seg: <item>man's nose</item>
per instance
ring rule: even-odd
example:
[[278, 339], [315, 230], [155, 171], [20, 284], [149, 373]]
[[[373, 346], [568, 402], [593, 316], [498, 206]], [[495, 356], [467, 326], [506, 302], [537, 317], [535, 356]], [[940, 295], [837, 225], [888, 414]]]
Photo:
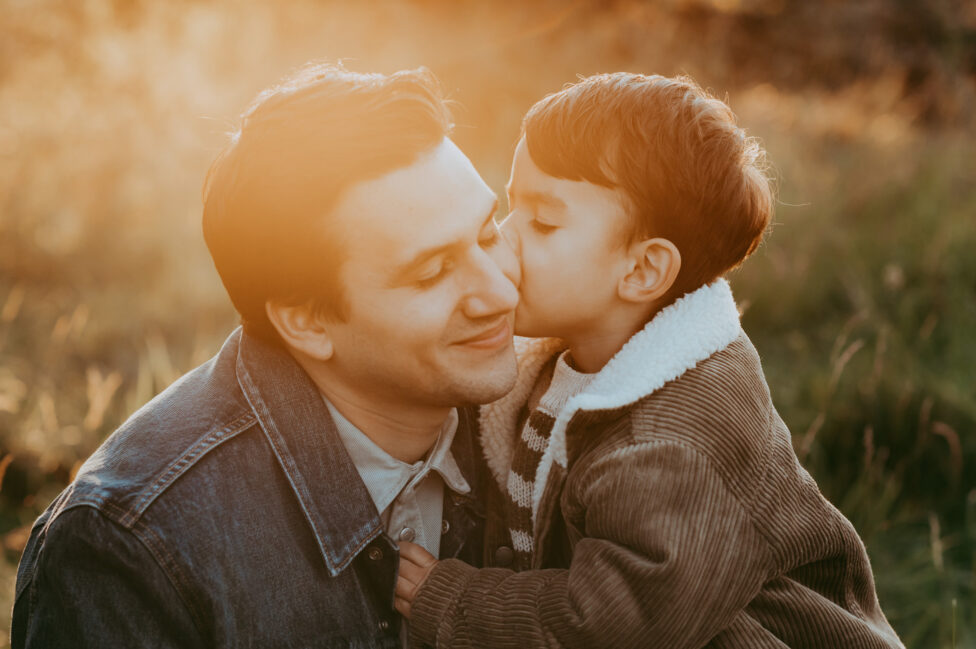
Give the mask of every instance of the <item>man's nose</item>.
[[497, 245], [479, 255], [475, 267], [476, 278], [472, 278], [471, 290], [464, 303], [464, 314], [473, 319], [502, 315], [514, 310], [518, 302], [518, 286], [520, 279], [520, 268], [514, 252], [505, 241], [499, 241]]

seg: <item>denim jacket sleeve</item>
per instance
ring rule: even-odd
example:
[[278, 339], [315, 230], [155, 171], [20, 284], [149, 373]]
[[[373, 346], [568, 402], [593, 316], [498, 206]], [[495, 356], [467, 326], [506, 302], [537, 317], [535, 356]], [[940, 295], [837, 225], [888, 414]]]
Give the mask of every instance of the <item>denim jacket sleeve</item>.
[[182, 599], [168, 577], [147, 548], [132, 531], [115, 523], [93, 507], [81, 506], [60, 513], [51, 524], [35, 528], [25, 553], [26, 564], [20, 571], [11, 629], [12, 649], [60, 647], [128, 647], [181, 648], [204, 647], [205, 643]]

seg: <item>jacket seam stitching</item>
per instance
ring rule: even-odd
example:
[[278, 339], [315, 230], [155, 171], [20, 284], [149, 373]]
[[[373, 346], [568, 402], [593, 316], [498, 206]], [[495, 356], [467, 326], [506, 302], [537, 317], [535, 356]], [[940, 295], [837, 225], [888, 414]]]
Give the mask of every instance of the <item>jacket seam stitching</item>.
[[134, 537], [143, 545], [152, 556], [157, 565], [166, 577], [182, 601], [194, 624], [201, 638], [205, 637], [203, 621], [198, 613], [195, 600], [189, 593], [189, 581], [182, 572], [176, 562], [165, 549], [165, 545], [156, 533], [148, 526], [140, 525], [139, 529], [129, 528]]
[[121, 517], [119, 522], [130, 529], [148, 506], [178, 478], [210, 451], [217, 446], [247, 429], [254, 423], [255, 419], [252, 413], [245, 413], [222, 428], [213, 431], [198, 440], [163, 471], [139, 500], [127, 510], [119, 509]]
[[[101, 509], [101, 507], [123, 511], [110, 502], [103, 502], [98, 505], [88, 502], [74, 502], [59, 511], [46, 522], [40, 533], [42, 536], [36, 540], [40, 545], [35, 556], [28, 584], [20, 590], [20, 594], [15, 594], [15, 602], [25, 595], [29, 598], [27, 622], [33, 617], [36, 599], [36, 581], [34, 577], [35, 568], [44, 550], [44, 542], [50, 525], [66, 512], [81, 507], [88, 507], [100, 517], [105, 519], [111, 524], [116, 525], [129, 532], [146, 549], [179, 596], [199, 633], [203, 638], [201, 621], [187, 601], [187, 597], [176, 584], [173, 577], [163, 564], [161, 558], [152, 544], [143, 539], [134, 529], [125, 526], [118, 520]], [[146, 528], [146, 533], [152, 533]]]
[[364, 536], [353, 543], [349, 542], [337, 551], [327, 544], [320, 533], [320, 525], [310, 506], [314, 499], [304, 476], [300, 471], [268, 408], [247, 368], [241, 366], [239, 356], [238, 361], [237, 379], [245, 398], [254, 412], [255, 421], [262, 430], [264, 437], [290, 485], [305, 519], [309, 523], [330, 574], [336, 576], [346, 569], [364, 547], [383, 531], [379, 525], [370, 530], [372, 522], [366, 524], [351, 536]]

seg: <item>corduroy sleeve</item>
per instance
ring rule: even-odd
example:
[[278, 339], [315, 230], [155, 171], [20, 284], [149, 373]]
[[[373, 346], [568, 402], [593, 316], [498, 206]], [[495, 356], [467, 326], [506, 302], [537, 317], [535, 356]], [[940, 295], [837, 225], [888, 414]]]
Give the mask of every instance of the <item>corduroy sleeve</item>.
[[454, 560], [440, 561], [412, 603], [411, 639], [414, 646], [430, 645], [455, 648], [594, 647], [691, 649], [701, 647], [727, 626], [760, 590], [773, 563], [767, 542], [756, 530], [747, 511], [708, 459], [692, 448], [674, 443], [652, 442], [620, 449], [602, 458], [582, 472], [579, 484], [569, 485], [581, 511], [584, 537], [576, 544], [569, 569], [514, 572], [501, 569], [476, 569]]

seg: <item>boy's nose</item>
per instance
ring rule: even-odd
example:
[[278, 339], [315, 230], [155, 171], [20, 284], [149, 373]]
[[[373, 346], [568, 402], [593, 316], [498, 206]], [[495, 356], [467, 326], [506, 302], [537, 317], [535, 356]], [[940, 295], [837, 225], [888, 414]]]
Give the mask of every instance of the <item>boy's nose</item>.
[[519, 263], [521, 263], [521, 241], [516, 227], [514, 226], [512, 218], [508, 217], [500, 224], [499, 228], [506, 243], [516, 256]]

